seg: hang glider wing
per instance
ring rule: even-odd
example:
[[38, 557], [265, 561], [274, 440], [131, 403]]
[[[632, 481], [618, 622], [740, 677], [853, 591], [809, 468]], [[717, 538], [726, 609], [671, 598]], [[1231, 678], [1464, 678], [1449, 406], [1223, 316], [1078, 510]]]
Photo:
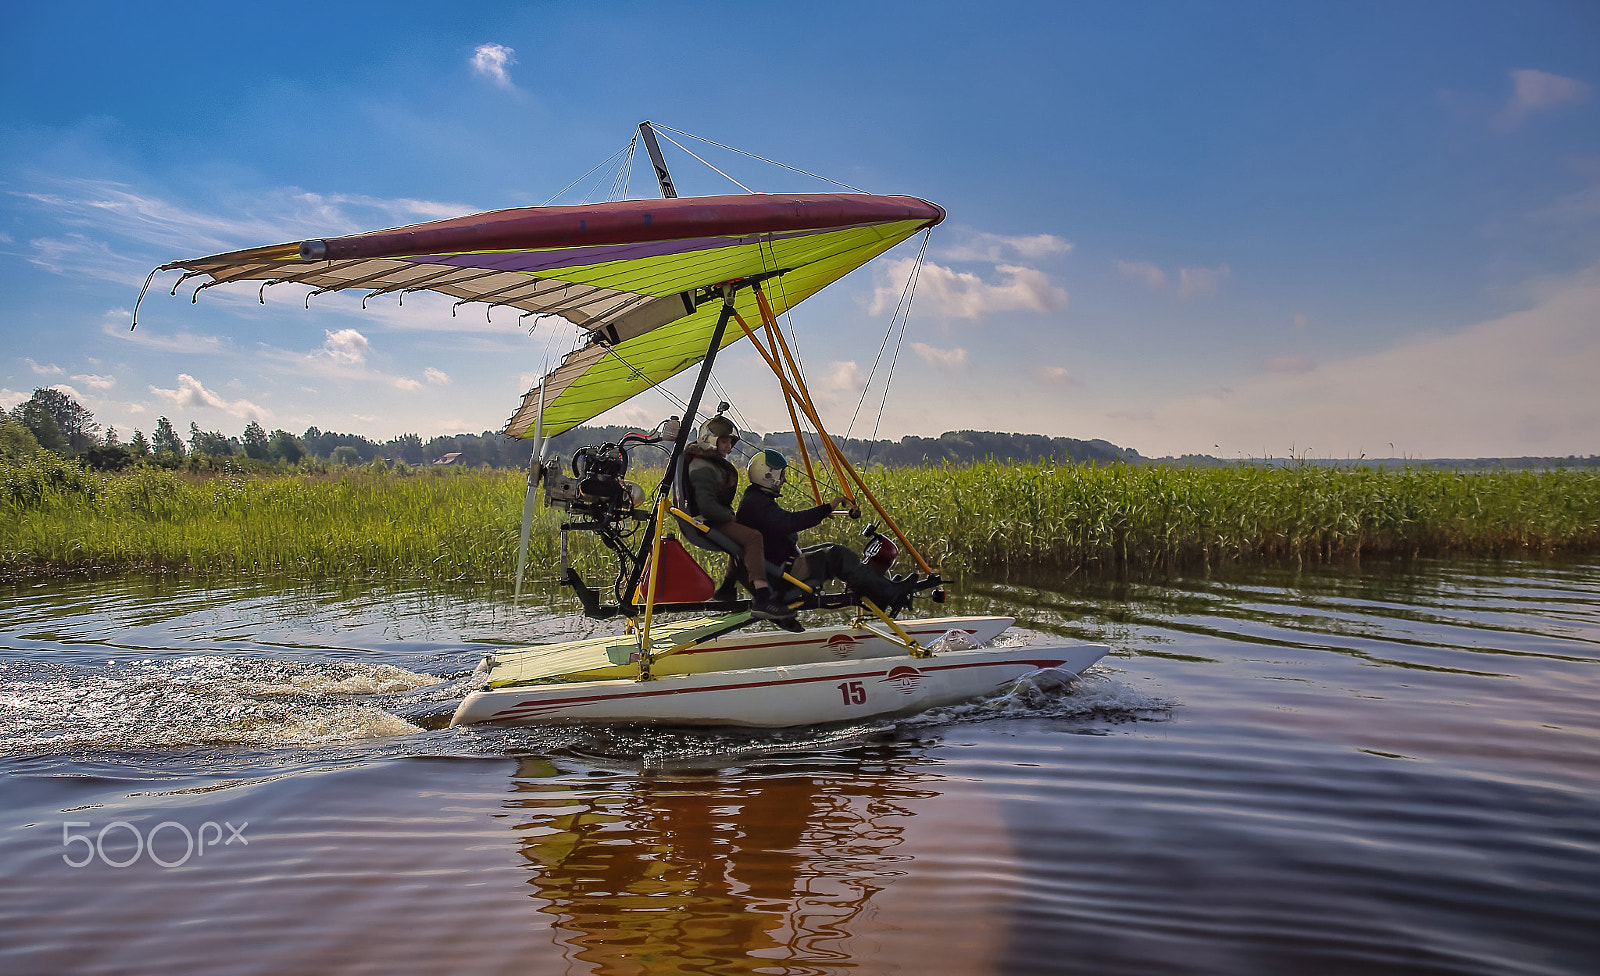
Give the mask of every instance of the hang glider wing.
[[[504, 210], [344, 237], [276, 245], [175, 262], [158, 269], [210, 276], [202, 288], [229, 282], [302, 283], [320, 292], [353, 289], [377, 295], [426, 290], [473, 302], [560, 316], [588, 332], [589, 340], [543, 380], [546, 436], [565, 432], [700, 361], [707, 352], [721, 304], [717, 285], [779, 271], [766, 290], [777, 315], [944, 217], [944, 210], [919, 198], [857, 194], [754, 194], [750, 195], [619, 201], [592, 205]], [[537, 386], [505, 426], [506, 434], [528, 435], [541, 395]], [[747, 288], [738, 294], [737, 308], [748, 322], [759, 321], [754, 298]], [[742, 338], [742, 330], [729, 329], [723, 346]]]

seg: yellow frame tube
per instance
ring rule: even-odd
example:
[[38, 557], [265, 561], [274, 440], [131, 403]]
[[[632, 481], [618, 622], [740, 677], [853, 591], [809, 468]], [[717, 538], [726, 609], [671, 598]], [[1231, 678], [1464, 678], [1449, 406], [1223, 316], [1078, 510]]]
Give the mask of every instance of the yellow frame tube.
[[863, 597], [862, 604], [871, 611], [890, 628], [898, 638], [900, 643], [907, 648], [913, 657], [923, 658], [932, 656], [932, 652], [920, 644], [905, 631], [889, 616], [880, 608], [871, 601]]
[[649, 677], [649, 667], [651, 662], [650, 631], [656, 599], [660, 567], [660, 555], [663, 538], [666, 530], [667, 498], [663, 495], [657, 498], [656, 525], [653, 542], [648, 584], [646, 591], [646, 603], [643, 624], [640, 634], [640, 667], [642, 680]]
[[[766, 361], [784, 388], [786, 395], [793, 395], [815, 427], [833, 462], [845, 492], [849, 494], [848, 483], [852, 483], [862, 492], [902, 545], [911, 555], [923, 572], [932, 573], [931, 567], [866, 485], [857, 472], [823, 427], [809, 398], [795, 391], [779, 365], [770, 355], [742, 317], [735, 313], [734, 318]], [[761, 293], [757, 290], [758, 297], [764, 303]]]
[[[673, 515], [694, 526], [701, 531], [709, 531], [709, 527], [690, 514], [680, 509], [674, 507], [669, 509]], [[806, 593], [813, 593], [814, 589], [806, 583], [797, 579], [785, 571], [781, 578], [799, 587]]]

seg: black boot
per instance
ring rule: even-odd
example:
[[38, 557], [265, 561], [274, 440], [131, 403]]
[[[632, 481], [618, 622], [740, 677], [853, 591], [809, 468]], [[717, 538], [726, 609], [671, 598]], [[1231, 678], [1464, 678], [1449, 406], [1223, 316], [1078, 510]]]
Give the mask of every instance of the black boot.
[[740, 599], [737, 581], [734, 577], [728, 577], [723, 580], [714, 593], [712, 599], [717, 602], [732, 602]]
[[750, 608], [750, 615], [755, 619], [781, 620], [795, 617], [795, 611], [785, 604], [776, 599], [770, 588], [756, 589]]

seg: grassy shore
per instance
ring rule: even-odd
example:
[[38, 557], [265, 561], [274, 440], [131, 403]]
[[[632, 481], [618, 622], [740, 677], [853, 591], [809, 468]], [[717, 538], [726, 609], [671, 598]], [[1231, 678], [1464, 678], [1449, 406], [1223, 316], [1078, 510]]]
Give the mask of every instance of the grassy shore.
[[[1202, 467], [976, 464], [956, 467], [881, 469], [868, 474], [869, 484], [918, 547], [948, 574], [1001, 571], [1010, 566], [1186, 571], [1213, 564], [1327, 561], [1359, 557], [1600, 551], [1600, 473], [1589, 470], [1454, 472], [1429, 469], [1330, 468], [1313, 465]], [[0, 465], [0, 573], [8, 577], [138, 569], [221, 575], [264, 573], [323, 579], [371, 576], [443, 580], [507, 580], [514, 572], [524, 484], [522, 473], [426, 468], [403, 473], [362, 468], [317, 475], [196, 475], [146, 468], [115, 474], [90, 473], [51, 455]], [[530, 565], [539, 576], [555, 576], [557, 514], [540, 508], [530, 547]], [[858, 548], [860, 523], [839, 519], [807, 535], [807, 542], [832, 538]], [[580, 559], [596, 558], [588, 539], [576, 539], [573, 553]]]

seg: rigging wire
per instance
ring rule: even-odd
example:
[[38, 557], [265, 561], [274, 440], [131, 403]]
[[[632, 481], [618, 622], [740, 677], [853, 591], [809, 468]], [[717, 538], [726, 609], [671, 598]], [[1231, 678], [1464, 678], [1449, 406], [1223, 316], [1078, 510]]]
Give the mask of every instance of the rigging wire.
[[689, 154], [699, 161], [706, 165], [748, 193], [754, 192], [706, 160], [685, 147], [669, 136], [663, 136], [676, 146]]
[[[897, 359], [900, 345], [904, 338], [905, 320], [909, 315], [911, 297], [924, 260], [931, 233], [930, 227], [925, 233], [923, 242], [886, 331], [866, 383], [863, 388], [846, 434], [847, 438], [853, 428], [879, 366], [890, 335], [894, 332], [896, 320], [901, 324], [900, 336], [894, 358]], [[891, 363], [890, 374], [886, 379], [884, 389], [885, 402], [893, 368]], [[880, 424], [883, 408], [880, 404], [879, 419]], [[875, 424], [874, 439], [876, 435]]]
[[924, 243], [910, 276], [906, 294], [904, 312], [901, 317], [900, 333], [886, 378], [879, 410], [869, 442], [869, 452], [867, 460], [870, 460], [871, 445], [875, 445], [895, 367], [904, 338], [917, 281], [919, 277], [929, 237], [931, 237], [931, 227], [924, 236]]
[[[664, 129], [698, 140], [725, 150], [737, 153], [816, 179], [824, 181], [854, 192], [866, 192], [858, 188], [769, 159], [732, 147], [721, 144], [709, 139], [664, 125], [660, 123], [651, 123], [657, 130]], [[673, 140], [675, 145], [682, 146]]]
[[631, 173], [631, 166], [637, 142], [637, 136], [630, 143], [626, 155], [620, 164], [613, 179], [610, 191], [607, 198], [610, 201], [626, 198], [628, 183]]
[[552, 202], [583, 181], [596, 171], [607, 165], [613, 159], [620, 154], [631, 151], [634, 142], [630, 141], [629, 145], [614, 152], [581, 176], [570, 183], [544, 202], [541, 206], [549, 206]]

